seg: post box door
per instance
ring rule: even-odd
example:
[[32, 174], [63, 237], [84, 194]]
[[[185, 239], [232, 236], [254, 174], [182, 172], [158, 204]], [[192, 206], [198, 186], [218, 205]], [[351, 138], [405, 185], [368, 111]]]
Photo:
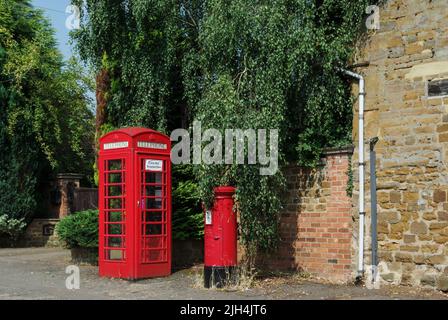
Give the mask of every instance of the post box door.
[[138, 222], [140, 226], [140, 242], [141, 246], [139, 249], [140, 263], [163, 263], [168, 261], [169, 239], [169, 222], [167, 196], [167, 180], [168, 182], [167, 171], [168, 167], [167, 160], [156, 156], [146, 155], [138, 157], [138, 163], [140, 180], [139, 195], [140, 199], [138, 204], [139, 210], [139, 218]]
[[218, 266], [222, 265], [222, 249], [223, 245], [222, 243], [223, 239], [222, 216], [221, 212], [214, 207], [212, 210], [208, 210], [210, 218], [207, 218], [207, 213], [206, 211], [205, 232], [204, 237], [205, 241], [206, 249], [204, 253], [204, 259], [205, 265], [210, 266]]

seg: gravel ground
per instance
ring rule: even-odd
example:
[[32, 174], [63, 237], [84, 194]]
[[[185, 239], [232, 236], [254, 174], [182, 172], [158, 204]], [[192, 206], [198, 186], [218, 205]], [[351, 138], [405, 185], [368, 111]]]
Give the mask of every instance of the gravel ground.
[[23, 249], [0, 249], [0, 299], [144, 299], [170, 299], [205, 299], [209, 300], [218, 299], [222, 300], [231, 299], [242, 300], [249, 299], [253, 300], [266, 299], [298, 299], [302, 300], [317, 299], [347, 300], [374, 299], [448, 299], [448, 295], [431, 290], [416, 289], [407, 287], [385, 286], [378, 290], [370, 290], [366, 288], [347, 285], [335, 285], [292, 276], [272, 277], [256, 280], [249, 289], [222, 290], [212, 289], [208, 290], [201, 287], [202, 281], [200, 274], [201, 266], [174, 272], [170, 277], [143, 280], [132, 282], [118, 279], [98, 278], [97, 273], [97, 268], [92, 266], [80, 266], [80, 290], [67, 290], [65, 284], [66, 277], [65, 268], [71, 264], [69, 251], [56, 248], [25, 248]]

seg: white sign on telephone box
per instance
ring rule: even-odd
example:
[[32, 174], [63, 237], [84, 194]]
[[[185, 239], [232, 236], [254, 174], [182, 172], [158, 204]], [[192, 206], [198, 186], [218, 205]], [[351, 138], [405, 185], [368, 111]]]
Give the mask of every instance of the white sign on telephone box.
[[155, 171], [159, 172], [163, 171], [163, 161], [161, 160], [157, 160], [147, 159], [145, 162], [145, 170], [148, 171]]

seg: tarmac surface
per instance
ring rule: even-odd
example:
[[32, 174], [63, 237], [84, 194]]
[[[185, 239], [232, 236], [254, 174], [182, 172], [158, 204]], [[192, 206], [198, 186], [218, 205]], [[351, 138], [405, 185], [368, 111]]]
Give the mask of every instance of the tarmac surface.
[[0, 300], [16, 299], [51, 300], [57, 299], [66, 300], [106, 300], [115, 299], [150, 300], [154, 299], [171, 300], [177, 299], [184, 300], [198, 299], [203, 300], [247, 300], [275, 299], [316, 300], [328, 299], [334, 300], [425, 299], [448, 299], [448, 295], [437, 291], [398, 286], [383, 286], [379, 289], [371, 290], [364, 287], [331, 284], [292, 275], [284, 276], [273, 276], [254, 280], [248, 287], [241, 286], [231, 289], [204, 289], [202, 285], [201, 266], [186, 269], [174, 272], [170, 277], [130, 281], [98, 277], [98, 270], [96, 266], [80, 265], [80, 289], [70, 289], [66, 288], [66, 279], [71, 275], [66, 273], [66, 268], [71, 265], [69, 250], [54, 248], [21, 248], [19, 249], [0, 249]]

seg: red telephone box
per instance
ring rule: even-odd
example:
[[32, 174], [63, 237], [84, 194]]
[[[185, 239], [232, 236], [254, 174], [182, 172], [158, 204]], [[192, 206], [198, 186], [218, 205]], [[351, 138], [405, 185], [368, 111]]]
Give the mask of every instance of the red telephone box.
[[226, 283], [231, 282], [235, 280], [235, 268], [237, 264], [237, 221], [236, 214], [233, 209], [234, 203], [233, 196], [235, 193], [235, 187], [218, 187], [214, 189], [215, 200], [212, 209], [205, 212], [205, 225], [204, 240], [205, 244], [204, 257], [204, 285], [207, 289], [212, 285], [220, 287]]
[[171, 145], [169, 137], [153, 130], [142, 128], [124, 128], [109, 133], [100, 138], [99, 165], [99, 272], [100, 276], [135, 279], [170, 275], [171, 271], [171, 170], [170, 155]]

